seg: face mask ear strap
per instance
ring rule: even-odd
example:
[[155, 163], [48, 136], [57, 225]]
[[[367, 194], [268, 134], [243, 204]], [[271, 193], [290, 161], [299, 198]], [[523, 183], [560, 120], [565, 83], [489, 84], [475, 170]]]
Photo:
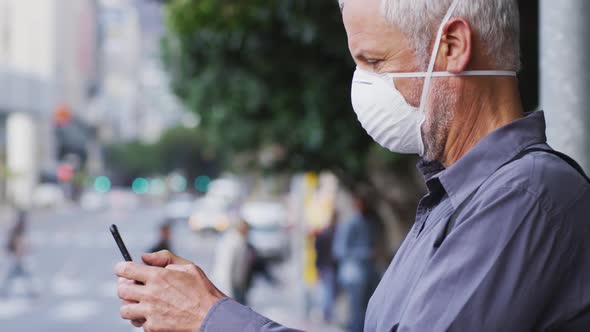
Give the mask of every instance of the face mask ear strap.
[[434, 69], [435, 64], [439, 49], [443, 32], [445, 26], [448, 22], [455, 11], [458, 4], [460, 0], [454, 0], [451, 5], [446, 14], [438, 30], [428, 69], [427, 74], [425, 78], [421, 100], [420, 105], [420, 111], [423, 112], [425, 111], [425, 106], [429, 93], [431, 80]]
[[472, 71], [466, 71], [456, 74], [448, 72], [433, 72], [429, 73], [425, 72], [419, 72], [397, 73], [390, 73], [386, 74], [388, 78], [424, 78], [429, 77], [433, 78], [438, 77], [451, 77], [474, 76], [498, 76], [517, 77], [517, 73], [514, 71], [490, 70], [474, 70]]

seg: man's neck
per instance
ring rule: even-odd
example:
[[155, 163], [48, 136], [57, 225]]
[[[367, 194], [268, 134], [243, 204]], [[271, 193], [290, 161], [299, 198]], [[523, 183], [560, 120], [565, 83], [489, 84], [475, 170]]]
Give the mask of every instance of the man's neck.
[[488, 78], [488, 84], [483, 86], [466, 84], [463, 90], [463, 96], [474, 96], [470, 98], [461, 98], [457, 107], [457, 111], [449, 132], [445, 149], [439, 161], [447, 168], [459, 160], [480, 142], [480, 140], [492, 132], [524, 116], [522, 105], [519, 94], [517, 80], [510, 78]]

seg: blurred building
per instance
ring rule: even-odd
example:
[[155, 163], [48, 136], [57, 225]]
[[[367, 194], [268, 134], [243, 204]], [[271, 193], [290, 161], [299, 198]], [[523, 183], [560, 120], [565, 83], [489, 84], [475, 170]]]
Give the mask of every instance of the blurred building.
[[[10, 197], [18, 203], [26, 205], [33, 189], [39, 179], [41, 171], [55, 169], [58, 159], [58, 152], [61, 145], [81, 146], [82, 151], [85, 143], [75, 140], [64, 142], [59, 140], [55, 130], [54, 114], [58, 108], [67, 109], [71, 119], [80, 118], [82, 123], [86, 108], [96, 89], [98, 81], [97, 52], [97, 8], [95, 0], [1, 0], [0, 5], [0, 111], [3, 115], [0, 125], [5, 136], [0, 140], [3, 159], [13, 175], [8, 182], [7, 190]], [[28, 136], [26, 140], [18, 139]], [[68, 134], [60, 137], [67, 138]]]
[[99, 135], [102, 141], [126, 140], [133, 139], [137, 134], [137, 115], [139, 111], [137, 103], [139, 98], [138, 85], [139, 60], [141, 56], [141, 34], [137, 10], [132, 0], [100, 0], [100, 15], [102, 68], [103, 72], [102, 81], [102, 89], [99, 103], [93, 110], [92, 119], [99, 129]]
[[193, 127], [199, 124], [194, 115], [187, 113], [181, 103], [171, 90], [169, 77], [164, 68], [161, 59], [161, 41], [165, 32], [162, 2], [151, 0], [135, 0], [139, 15], [142, 34], [142, 42], [141, 46], [142, 54], [141, 60], [140, 83], [139, 87], [142, 97], [139, 104], [142, 110], [139, 120], [139, 129], [138, 134], [140, 139], [147, 142], [156, 142], [167, 128], [181, 124], [188, 127]]
[[106, 142], [138, 140], [152, 142], [158, 140], [164, 130], [181, 122], [184, 115], [182, 107], [169, 88], [169, 81], [161, 62], [160, 51], [160, 43], [164, 30], [162, 2], [150, 0], [100, 0], [101, 16], [103, 72], [103, 89], [100, 104], [96, 108], [96, 121], [100, 124], [101, 138]]

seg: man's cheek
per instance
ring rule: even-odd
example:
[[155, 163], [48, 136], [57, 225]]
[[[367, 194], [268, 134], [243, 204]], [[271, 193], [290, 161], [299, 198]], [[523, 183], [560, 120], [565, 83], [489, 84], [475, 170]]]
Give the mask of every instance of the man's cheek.
[[422, 92], [423, 79], [419, 78], [403, 78], [394, 80], [394, 83], [399, 92], [400, 92], [408, 104], [414, 107], [418, 108], [420, 105], [421, 94]]

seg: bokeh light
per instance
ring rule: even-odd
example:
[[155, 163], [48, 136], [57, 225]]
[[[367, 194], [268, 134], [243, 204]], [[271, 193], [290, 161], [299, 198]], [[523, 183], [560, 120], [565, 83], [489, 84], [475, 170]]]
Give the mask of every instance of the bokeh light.
[[186, 191], [187, 187], [187, 180], [181, 175], [176, 174], [176, 175], [171, 176], [170, 180], [169, 181], [170, 188], [172, 192], [178, 193]]
[[159, 178], [155, 178], [150, 181], [149, 188], [151, 194], [159, 196], [165, 194], [166, 190], [166, 186], [165, 182], [161, 179]]
[[97, 192], [103, 193], [107, 193], [111, 188], [111, 182], [109, 178], [105, 176], [100, 176], [95, 179], [94, 183], [94, 187]]
[[137, 194], [142, 195], [146, 194], [149, 190], [149, 183], [147, 179], [143, 178], [137, 178], [133, 181], [132, 186], [132, 188], [133, 192]]
[[211, 180], [208, 176], [199, 176], [195, 181], [195, 186], [196, 190], [202, 193], [206, 193], [208, 190]]

